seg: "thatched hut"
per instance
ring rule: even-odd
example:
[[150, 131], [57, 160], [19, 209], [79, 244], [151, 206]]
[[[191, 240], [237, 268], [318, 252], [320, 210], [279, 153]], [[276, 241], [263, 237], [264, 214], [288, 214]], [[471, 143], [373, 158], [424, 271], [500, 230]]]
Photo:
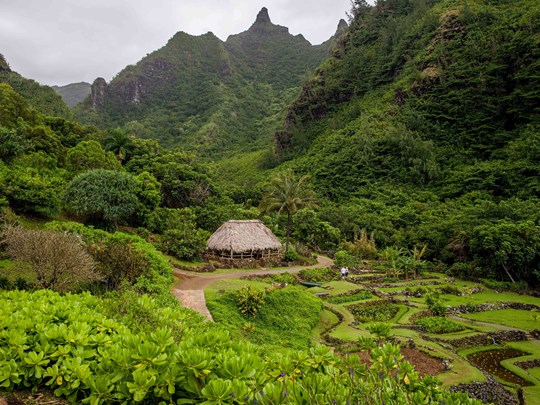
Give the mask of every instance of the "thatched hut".
[[247, 259], [264, 260], [277, 258], [281, 257], [281, 244], [278, 238], [259, 220], [231, 220], [226, 222], [219, 228], [214, 233], [209, 239], [207, 243], [207, 256], [219, 259], [236, 259], [242, 260]]

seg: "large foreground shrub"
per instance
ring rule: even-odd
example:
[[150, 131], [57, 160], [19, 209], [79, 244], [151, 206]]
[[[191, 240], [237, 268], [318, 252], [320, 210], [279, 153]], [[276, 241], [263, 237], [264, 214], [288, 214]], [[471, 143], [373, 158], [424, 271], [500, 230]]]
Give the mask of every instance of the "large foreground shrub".
[[278, 404], [352, 403], [373, 404], [441, 404], [481, 404], [463, 395], [440, 390], [433, 378], [420, 379], [410, 364], [404, 361], [397, 346], [388, 345], [372, 350], [372, 364], [368, 369], [355, 355], [342, 358], [336, 357], [325, 346], [286, 356], [275, 352], [271, 359], [260, 357], [255, 346], [244, 341], [232, 340], [228, 334], [213, 327], [208, 330], [201, 329], [198, 315], [184, 321], [185, 333], [179, 341], [175, 341], [170, 328], [162, 327], [147, 333], [135, 333], [121, 321], [108, 318], [99, 310], [104, 302], [88, 294], [61, 296], [50, 291], [31, 293], [14, 291], [0, 293], [0, 386], [7, 390], [49, 386], [57, 396], [67, 398], [70, 402], [96, 405], [108, 403], [130, 403]]

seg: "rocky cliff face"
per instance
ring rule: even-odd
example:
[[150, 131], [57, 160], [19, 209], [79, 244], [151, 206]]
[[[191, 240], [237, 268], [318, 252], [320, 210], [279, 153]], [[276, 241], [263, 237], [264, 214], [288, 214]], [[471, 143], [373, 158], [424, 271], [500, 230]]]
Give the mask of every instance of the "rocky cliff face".
[[97, 110], [103, 107], [105, 102], [106, 92], [107, 88], [107, 84], [104, 78], [99, 77], [92, 83], [91, 88], [91, 109]]
[[10, 72], [11, 70], [9, 66], [9, 65], [6, 60], [2, 54], [0, 54], [0, 71], [5, 71]]

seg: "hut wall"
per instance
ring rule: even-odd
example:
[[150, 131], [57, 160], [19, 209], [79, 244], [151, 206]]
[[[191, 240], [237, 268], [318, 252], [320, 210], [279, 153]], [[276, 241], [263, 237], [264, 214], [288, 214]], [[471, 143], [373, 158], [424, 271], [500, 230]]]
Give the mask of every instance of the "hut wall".
[[280, 265], [282, 261], [282, 255], [279, 251], [275, 251], [259, 252], [256, 254], [244, 253], [236, 254], [232, 254], [229, 252], [225, 252], [207, 251], [206, 258], [210, 260], [215, 259], [229, 267], [238, 268], [245, 268], [268, 267]]

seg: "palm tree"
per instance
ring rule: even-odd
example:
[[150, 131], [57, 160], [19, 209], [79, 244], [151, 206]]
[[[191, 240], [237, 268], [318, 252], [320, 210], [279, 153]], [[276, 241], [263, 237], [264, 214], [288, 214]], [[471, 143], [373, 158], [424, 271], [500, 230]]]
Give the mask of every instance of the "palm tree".
[[267, 191], [261, 201], [259, 206], [262, 212], [269, 213], [276, 212], [279, 214], [287, 213], [286, 240], [286, 253], [289, 249], [289, 245], [291, 229], [291, 215], [299, 210], [303, 208], [314, 208], [318, 205], [315, 200], [315, 194], [308, 184], [308, 176], [297, 177], [291, 169], [287, 171], [276, 174], [267, 187]]
[[123, 162], [127, 157], [128, 153], [132, 150], [133, 146], [132, 141], [132, 137], [125, 131], [119, 128], [117, 128], [109, 132], [108, 136], [104, 140], [105, 151], [111, 151], [117, 155], [119, 161]]

